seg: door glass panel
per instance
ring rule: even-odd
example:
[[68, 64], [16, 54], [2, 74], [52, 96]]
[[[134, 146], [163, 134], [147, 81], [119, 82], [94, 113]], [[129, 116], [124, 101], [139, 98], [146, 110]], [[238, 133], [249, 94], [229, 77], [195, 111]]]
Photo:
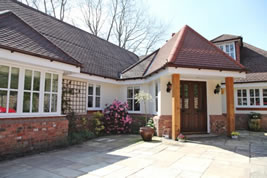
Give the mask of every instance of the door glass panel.
[[198, 99], [198, 85], [196, 84], [194, 84], [194, 109], [198, 109], [199, 108]]
[[183, 90], [182, 89], [183, 85], [181, 83], [180, 88], [180, 105], [182, 110], [183, 108], [183, 100], [182, 102], [183, 94]]
[[184, 86], [184, 107], [185, 109], [189, 109], [189, 104], [188, 91], [188, 86], [186, 83]]

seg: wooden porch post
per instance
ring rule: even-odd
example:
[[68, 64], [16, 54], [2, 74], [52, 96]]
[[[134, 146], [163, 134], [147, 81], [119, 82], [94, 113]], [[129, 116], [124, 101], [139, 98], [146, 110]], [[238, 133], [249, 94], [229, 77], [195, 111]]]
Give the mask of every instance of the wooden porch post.
[[180, 132], [181, 130], [180, 110], [180, 75], [178, 74], [173, 74], [172, 77], [172, 139], [175, 140]]
[[227, 77], [225, 78], [226, 86], [226, 92], [227, 108], [227, 135], [230, 136], [232, 131], [235, 131], [235, 119], [234, 102], [234, 88], [233, 77]]

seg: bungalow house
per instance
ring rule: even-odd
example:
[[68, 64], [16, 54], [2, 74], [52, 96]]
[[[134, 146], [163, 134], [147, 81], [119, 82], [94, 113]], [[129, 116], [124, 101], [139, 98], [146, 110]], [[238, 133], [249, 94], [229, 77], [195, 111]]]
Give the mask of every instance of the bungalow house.
[[[252, 49], [261, 54], [266, 56], [266, 51], [255, 48], [242, 42], [242, 37], [229, 38], [224, 35], [209, 41], [188, 26], [184, 26], [179, 32], [175, 33], [162, 47], [141, 59], [135, 54], [84, 31], [34, 9], [14, 0], [1, 0], [0, 5], [0, 139], [3, 144], [0, 148], [5, 150], [18, 142], [28, 144], [29, 140], [33, 143], [43, 141], [55, 141], [60, 138], [66, 136], [67, 122], [64, 112], [69, 110], [64, 100], [67, 99], [72, 111], [81, 114], [104, 109], [105, 105], [111, 103], [115, 98], [129, 103], [129, 112], [133, 115], [144, 114], [143, 104], [136, 103], [134, 95], [142, 90], [150, 93], [154, 100], [147, 104], [150, 114], [154, 116], [158, 135], [167, 134], [175, 139], [180, 132], [189, 133], [205, 133], [226, 131], [229, 135], [235, 128], [235, 113], [247, 113], [250, 109], [265, 108], [266, 94], [265, 84], [260, 81], [265, 74], [246, 73], [248, 68], [262, 73], [267, 67], [256, 65], [266, 60], [257, 55], [254, 63], [254, 55], [250, 56]], [[21, 135], [11, 134], [13, 130], [24, 130]], [[253, 87], [254, 97], [247, 98]], [[252, 82], [254, 75], [259, 76], [259, 80]], [[76, 94], [64, 92], [66, 89], [70, 89]], [[220, 86], [224, 89], [220, 92]]]

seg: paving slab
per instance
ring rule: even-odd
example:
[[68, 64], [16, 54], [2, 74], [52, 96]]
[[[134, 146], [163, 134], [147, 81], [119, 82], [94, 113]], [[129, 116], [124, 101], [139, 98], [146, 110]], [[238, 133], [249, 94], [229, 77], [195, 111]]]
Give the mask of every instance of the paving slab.
[[219, 177], [227, 177], [244, 178], [248, 177], [255, 178], [260, 178], [267, 177], [267, 133], [255, 132], [241, 131], [241, 137], [237, 140], [232, 140], [226, 136], [203, 138], [194, 138], [185, 143], [154, 137], [152, 142], [143, 142], [138, 135], [121, 135], [107, 136], [88, 141], [82, 144], [62, 149], [20, 158], [8, 161], [0, 162], [0, 178], [24, 178], [28, 177], [39, 178], [72, 178], [76, 177], [87, 178], [121, 178], [126, 177], [133, 178], [150, 177], [157, 178], [175, 177], [179, 178], [210, 177], [214, 178]]

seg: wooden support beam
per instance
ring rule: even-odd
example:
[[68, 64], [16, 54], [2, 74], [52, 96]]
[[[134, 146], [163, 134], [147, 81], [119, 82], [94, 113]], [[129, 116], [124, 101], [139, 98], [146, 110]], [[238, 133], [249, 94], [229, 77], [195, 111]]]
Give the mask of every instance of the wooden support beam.
[[172, 139], [175, 140], [180, 132], [181, 130], [181, 126], [180, 109], [180, 75], [178, 74], [173, 74], [172, 77]]
[[233, 77], [227, 77], [225, 78], [226, 86], [226, 91], [227, 109], [227, 135], [230, 136], [231, 136], [231, 132], [235, 131], [235, 119], [234, 102], [234, 81]]

